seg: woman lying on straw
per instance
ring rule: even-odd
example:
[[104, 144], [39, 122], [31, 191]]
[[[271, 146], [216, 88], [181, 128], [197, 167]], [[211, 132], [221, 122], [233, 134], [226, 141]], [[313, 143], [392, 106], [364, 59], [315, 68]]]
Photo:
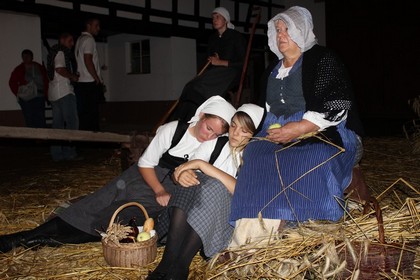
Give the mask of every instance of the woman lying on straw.
[[191, 261], [202, 246], [205, 255], [210, 257], [226, 247], [230, 241], [233, 229], [228, 222], [231, 197], [235, 187], [235, 178], [241, 158], [242, 150], [259, 126], [264, 114], [264, 109], [254, 104], [244, 104], [237, 111], [232, 120], [229, 132], [229, 141], [225, 143], [221, 153], [213, 165], [207, 163], [212, 156], [208, 151], [213, 150], [214, 143], [203, 143], [192, 160], [179, 166], [174, 173], [174, 177], [184, 188], [177, 189], [171, 198], [168, 208], [159, 219], [157, 230], [159, 236], [164, 236], [169, 229], [166, 245], [162, 259], [155, 271], [150, 274], [147, 279], [187, 279]]
[[[171, 194], [178, 186], [174, 184], [170, 177], [173, 169], [194, 155], [196, 149], [205, 141], [216, 142], [217, 137], [227, 132], [230, 120], [236, 111], [229, 103], [219, 96], [215, 96], [209, 99], [198, 108], [194, 117], [187, 123], [174, 121], [160, 127], [156, 135], [140, 159], [138, 165], [129, 168], [107, 185], [93, 193], [86, 196], [62, 211], [54, 218], [34, 229], [0, 237], [0, 252], [6, 252], [18, 246], [32, 247], [41, 245], [58, 246], [64, 243], [71, 243], [75, 244], [95, 241], [99, 241], [100, 237], [96, 230], [101, 230], [108, 225], [110, 218], [118, 207], [128, 202], [135, 201], [140, 203], [144, 206], [151, 217], [156, 217], [161, 210], [167, 205]], [[140, 214], [137, 207], [128, 207], [119, 214], [119, 222], [127, 224], [131, 218], [136, 217], [139, 223], [144, 223], [144, 216]]]
[[[313, 32], [313, 24], [310, 12], [303, 7], [293, 7], [277, 15], [268, 22], [268, 41], [270, 49], [279, 58], [267, 70], [263, 78], [260, 105], [266, 107], [268, 111], [261, 130], [258, 135], [264, 140], [250, 142], [243, 154], [244, 163], [238, 177], [232, 204], [230, 221], [239, 226], [242, 218], [255, 218], [259, 216], [276, 221], [278, 227], [280, 220], [303, 221], [310, 219], [337, 221], [344, 213], [337, 200], [343, 199], [343, 192], [352, 179], [352, 168], [359, 161], [362, 150], [360, 136], [361, 128], [358, 121], [350, 81], [343, 64], [332, 51], [317, 44], [317, 40]], [[276, 123], [277, 128], [269, 128]]]

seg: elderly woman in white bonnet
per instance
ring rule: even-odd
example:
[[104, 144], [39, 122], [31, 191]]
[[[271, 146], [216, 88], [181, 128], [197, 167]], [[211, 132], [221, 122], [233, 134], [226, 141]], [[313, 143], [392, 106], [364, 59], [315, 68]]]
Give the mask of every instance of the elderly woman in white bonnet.
[[[232, 204], [230, 221], [234, 223], [243, 218], [256, 218], [260, 211], [264, 218], [297, 222], [309, 220], [339, 220], [345, 212], [337, 201], [343, 198], [343, 192], [352, 179], [352, 168], [358, 162], [361, 146], [358, 135], [361, 131], [354, 107], [354, 101], [350, 81], [343, 64], [332, 51], [317, 44], [317, 40], [313, 32], [313, 24], [311, 14], [307, 9], [295, 6], [277, 15], [268, 22], [268, 44], [271, 50], [278, 58], [267, 70], [263, 78], [260, 105], [267, 107], [267, 112], [261, 132], [256, 136], [267, 137], [268, 141], [253, 141], [245, 148], [243, 159], [244, 163], [238, 178]], [[299, 141], [300, 136], [314, 132], [333, 145], [314, 137]], [[344, 147], [344, 152], [339, 151], [336, 146]], [[277, 124], [277, 128], [269, 128], [273, 124]]]
[[173, 119], [188, 120], [194, 113], [197, 107], [208, 98], [216, 94], [226, 98], [227, 92], [239, 84], [240, 77], [246, 52], [246, 41], [243, 35], [239, 32], [235, 30], [235, 26], [231, 22], [230, 15], [227, 9], [223, 7], [217, 7], [211, 13], [214, 32], [208, 37], [207, 57], [209, 65], [202, 74], [186, 84], [179, 99], [179, 103], [171, 118]]

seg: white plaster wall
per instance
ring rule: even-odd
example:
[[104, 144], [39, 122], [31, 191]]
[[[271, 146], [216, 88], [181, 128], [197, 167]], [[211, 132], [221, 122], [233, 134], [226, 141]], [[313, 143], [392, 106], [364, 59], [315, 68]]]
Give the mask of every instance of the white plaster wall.
[[9, 78], [11, 73], [16, 66], [22, 62], [21, 57], [21, 51], [24, 49], [29, 49], [33, 51], [34, 55], [34, 60], [38, 62], [42, 62], [41, 37], [41, 33], [40, 20], [38, 16], [0, 11], [0, 33], [4, 39], [0, 45], [0, 111], [15, 110], [20, 108], [8, 85]]
[[[109, 101], [135, 101], [158, 100], [172, 100], [178, 98], [184, 85], [195, 75], [196, 71], [195, 59], [196, 55], [196, 51], [195, 40], [174, 37], [168, 38], [149, 37], [127, 34], [121, 34], [108, 37], [109, 85]], [[151, 74], [127, 74], [127, 43], [134, 42], [144, 39], [150, 39], [151, 55]]]
[[196, 44], [195, 40], [187, 39], [176, 37], [171, 37], [171, 60], [172, 58], [171, 69], [173, 93], [171, 96], [168, 96], [169, 99], [173, 99], [172, 97], [178, 98], [180, 95], [183, 88], [186, 83], [196, 76], [197, 71]]

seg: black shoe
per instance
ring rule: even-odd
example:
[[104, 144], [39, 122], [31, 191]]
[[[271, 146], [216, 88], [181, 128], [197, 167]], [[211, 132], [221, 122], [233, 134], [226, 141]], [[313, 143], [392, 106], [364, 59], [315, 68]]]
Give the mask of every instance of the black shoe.
[[25, 237], [25, 232], [18, 232], [18, 233], [0, 236], [0, 253], [6, 253], [13, 249], [23, 245], [26, 242]]
[[167, 275], [166, 273], [155, 271], [152, 272], [147, 275], [146, 280], [165, 280]]
[[58, 247], [63, 245], [63, 243], [53, 239], [54, 238], [42, 236], [38, 236], [28, 240], [22, 245], [26, 247], [26, 248], [37, 249], [40, 247], [46, 246], [53, 247]]

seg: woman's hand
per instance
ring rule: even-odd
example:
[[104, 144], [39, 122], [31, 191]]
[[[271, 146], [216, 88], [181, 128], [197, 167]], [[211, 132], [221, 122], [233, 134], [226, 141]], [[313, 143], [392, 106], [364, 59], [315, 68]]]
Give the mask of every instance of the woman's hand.
[[201, 169], [201, 165], [205, 162], [204, 161], [196, 159], [195, 159], [182, 164], [175, 168], [174, 174], [173, 175], [175, 180], [178, 181], [179, 181], [179, 177], [183, 171], [188, 170], [196, 170]]
[[306, 120], [302, 120], [298, 122], [290, 122], [281, 127], [267, 130], [268, 136], [267, 134], [267, 139], [274, 142], [283, 144], [288, 143], [307, 133], [314, 132], [318, 131], [319, 127], [311, 122]]
[[170, 194], [163, 190], [164, 191], [159, 192], [155, 194], [156, 200], [157, 201], [159, 205], [164, 206], [164, 207], [167, 206], [171, 196]]
[[195, 171], [191, 170], [184, 170], [178, 177], [177, 181], [181, 186], [186, 187], [196, 186], [196, 185], [200, 184], [199, 180], [197, 178]]
[[225, 66], [227, 67], [228, 66], [228, 62], [229, 61], [220, 59], [218, 54], [216, 52], [214, 55], [209, 57], [208, 59], [211, 63], [212, 65], [217, 66]]
[[173, 175], [173, 179], [178, 182], [181, 186], [185, 187], [189, 187], [197, 185], [200, 183], [197, 179], [197, 177], [194, 170], [198, 170], [202, 168], [204, 164], [209, 164], [201, 160], [195, 159], [197, 160], [192, 160], [178, 166], [175, 170]]

